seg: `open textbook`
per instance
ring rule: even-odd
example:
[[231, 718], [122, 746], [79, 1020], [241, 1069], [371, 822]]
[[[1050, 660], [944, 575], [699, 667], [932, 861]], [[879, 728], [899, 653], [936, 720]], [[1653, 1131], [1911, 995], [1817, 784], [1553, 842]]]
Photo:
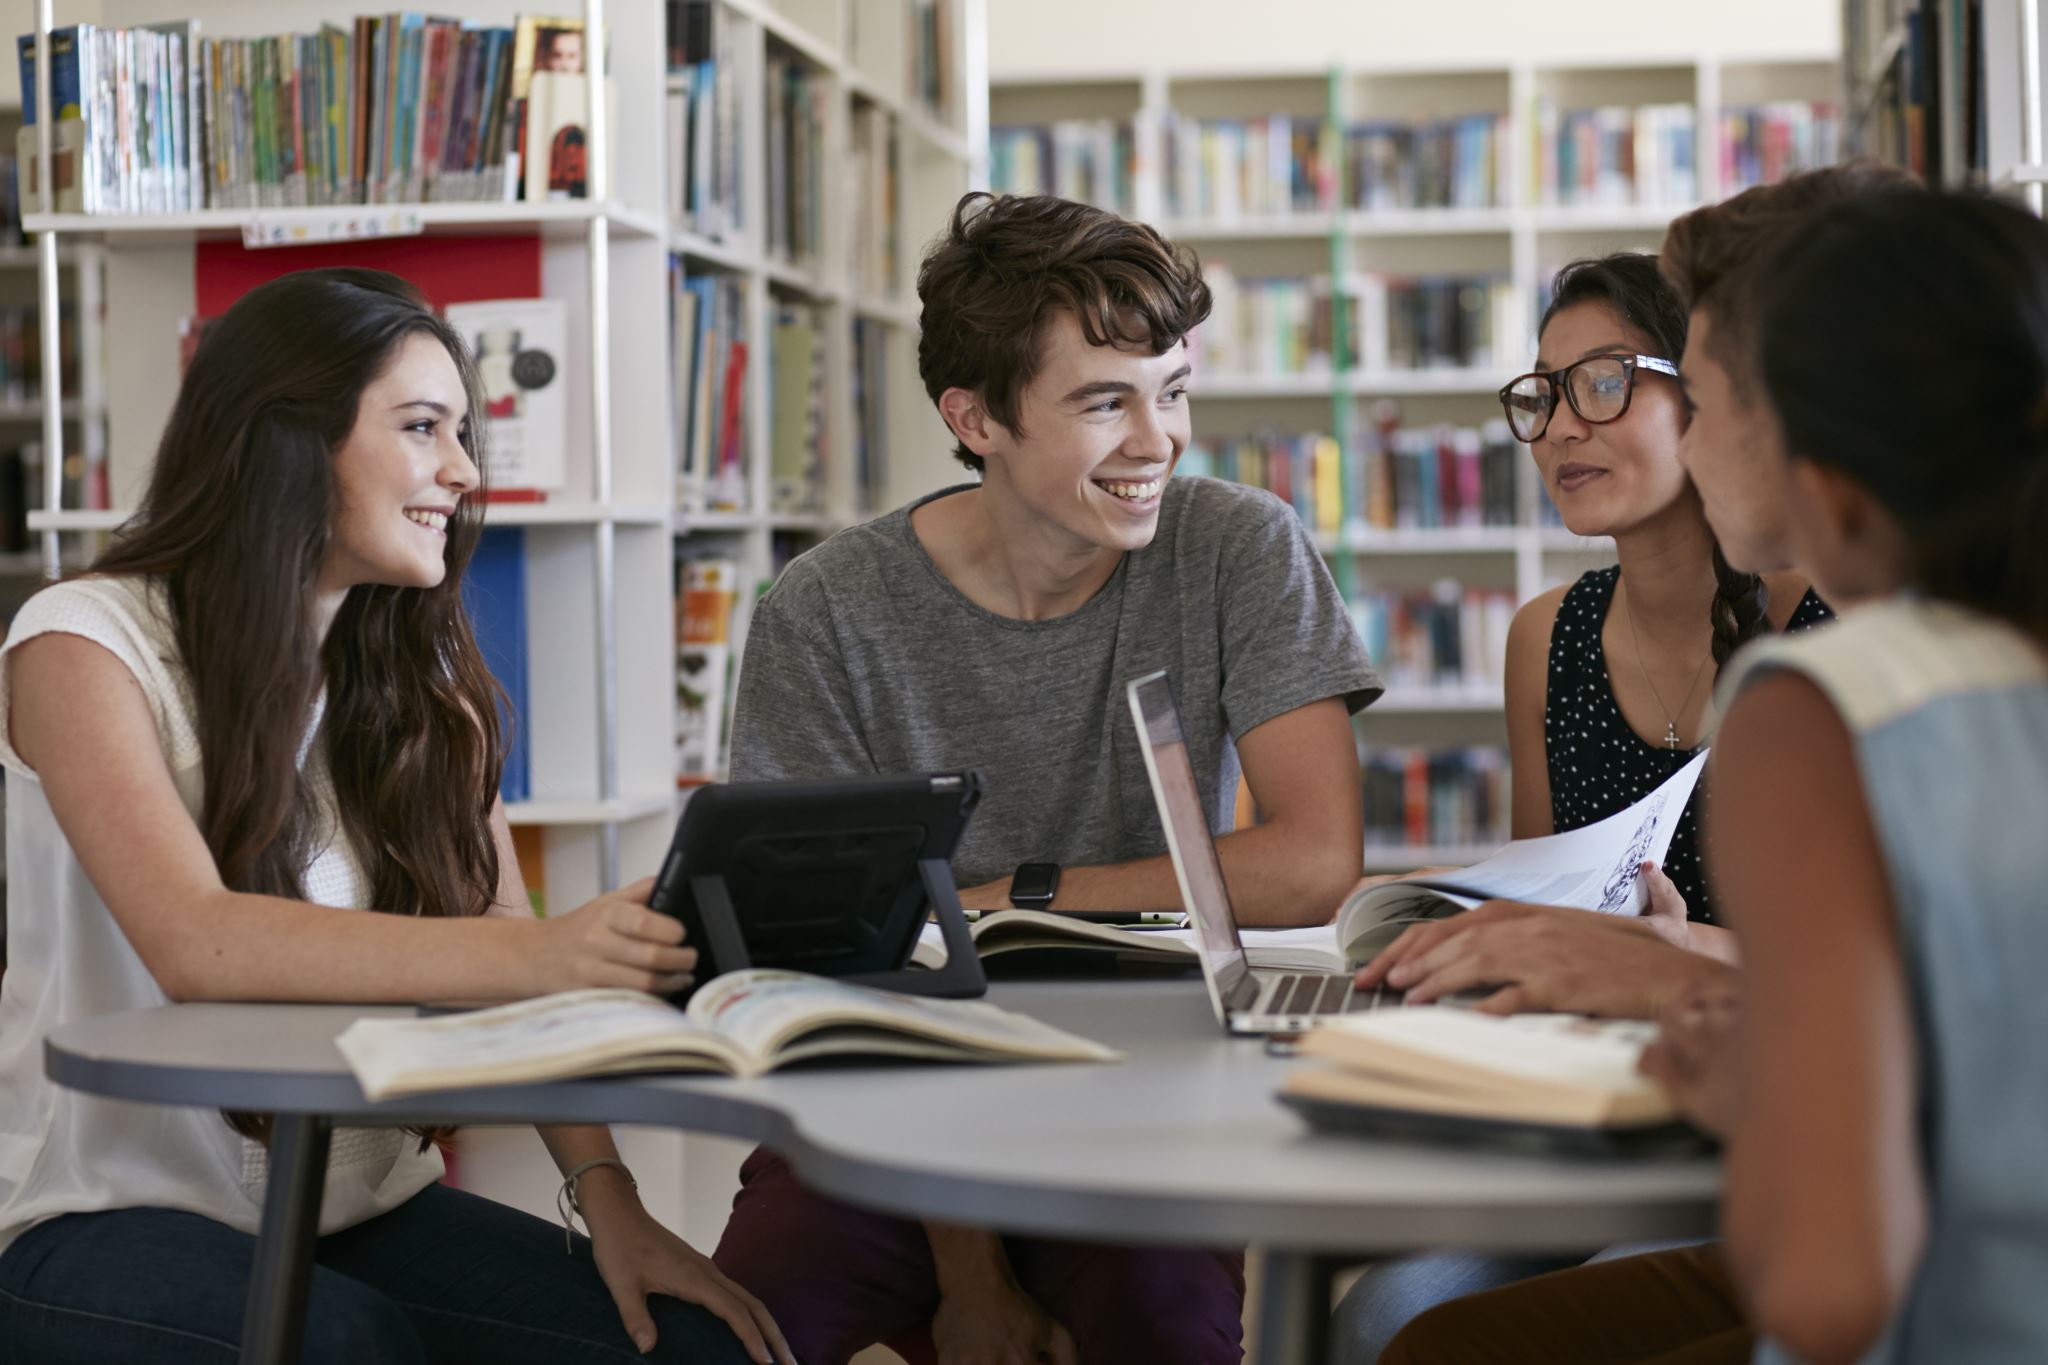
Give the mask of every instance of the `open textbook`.
[[1390, 1135], [1469, 1138], [1600, 1133], [1615, 1138], [1694, 1142], [1663, 1090], [1636, 1070], [1640, 1052], [1658, 1033], [1655, 1024], [1554, 1014], [1491, 1016], [1468, 1010], [1429, 1006], [1386, 1009], [1323, 1023], [1303, 1037], [1300, 1053], [1317, 1061], [1290, 1071], [1280, 1097], [1319, 1126]]
[[781, 969], [756, 969], [723, 974], [701, 987], [681, 1010], [655, 997], [628, 990], [581, 990], [476, 1011], [428, 1017], [359, 1019], [335, 1040], [368, 1098], [375, 1100], [427, 1091], [631, 1072], [714, 1071], [749, 1078], [798, 1061], [847, 1055], [962, 1062], [1114, 1060], [1115, 1051], [986, 1002], [914, 998]]
[[[1005, 955], [1046, 952], [1071, 952], [1111, 956], [1122, 962], [1195, 968], [1198, 964], [1192, 928], [1182, 925], [1130, 927], [1096, 923], [1058, 912], [1014, 909], [983, 914], [970, 928], [978, 955], [985, 961]], [[1338, 971], [1344, 968], [1327, 924], [1301, 928], [1241, 931], [1250, 965], [1300, 971]], [[937, 924], [927, 924], [910, 960], [916, 965], [935, 969], [945, 961], [945, 947]]]
[[1641, 914], [1648, 896], [1639, 874], [1644, 860], [1661, 864], [1708, 756], [1704, 750], [1642, 800], [1599, 822], [1560, 834], [1512, 842], [1492, 857], [1466, 868], [1393, 881], [1355, 892], [1337, 911], [1335, 941], [1347, 962], [1367, 962], [1413, 923], [1446, 917], [1490, 899], [1508, 899], [1629, 916]]

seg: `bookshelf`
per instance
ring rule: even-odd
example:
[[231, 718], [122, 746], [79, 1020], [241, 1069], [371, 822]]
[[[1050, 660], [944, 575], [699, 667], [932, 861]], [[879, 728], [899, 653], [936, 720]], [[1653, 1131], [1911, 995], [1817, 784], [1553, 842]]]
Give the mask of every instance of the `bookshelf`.
[[[948, 88], [912, 91], [913, 65], [902, 57], [912, 2], [714, 0], [712, 21], [740, 92], [733, 102], [738, 223], [714, 235], [673, 217], [665, 116], [677, 84], [661, 5], [583, 5], [584, 24], [610, 34], [608, 127], [590, 99], [592, 184], [586, 199], [201, 209], [154, 215], [52, 213], [27, 205], [38, 245], [0, 257], [0, 283], [10, 268], [76, 271], [84, 260], [105, 271], [107, 364], [122, 380], [87, 455], [107, 463], [108, 506], [57, 502], [31, 515], [46, 555], [70, 557], [124, 520], [140, 490], [177, 386], [176, 325], [196, 313], [195, 262], [206, 250], [277, 243], [280, 260], [304, 246], [308, 266], [323, 248], [406, 275], [408, 262], [459, 255], [476, 243], [519, 239], [538, 249], [541, 295], [566, 301], [570, 338], [565, 369], [571, 415], [564, 485], [542, 502], [493, 504], [487, 524], [522, 528], [528, 584], [527, 635], [547, 657], [529, 670], [532, 799], [508, 805], [514, 824], [542, 827], [549, 899], [571, 905], [659, 860], [676, 803], [674, 749], [648, 739], [674, 730], [674, 577], [678, 555], [712, 553], [736, 559], [750, 590], [770, 577], [791, 548], [947, 479], [944, 434], [915, 381], [915, 306], [909, 291], [918, 247], [968, 182], [970, 5], [951, 0], [953, 52], [939, 66]], [[769, 382], [758, 365], [743, 382], [745, 483], [733, 506], [691, 507], [678, 498], [668, 278], [672, 262], [735, 281], [744, 300], [743, 337], [766, 337], [779, 304], [802, 300], [819, 310], [827, 451], [824, 495], [800, 510], [774, 506], [768, 478], [774, 431]], [[776, 253], [762, 230], [771, 181], [760, 78], [771, 59], [805, 69], [822, 93], [824, 238], [807, 261]], [[887, 131], [897, 229], [883, 281], [856, 284], [836, 207], [851, 190], [839, 151], [855, 114]], [[327, 0], [257, 5], [244, 0], [110, 0], [86, 18], [116, 27], [197, 17], [207, 38], [250, 37], [346, 21], [356, 9]], [[888, 479], [862, 489], [852, 481], [849, 440], [855, 419], [848, 334], [857, 321], [883, 338], [892, 424]], [[479, 0], [463, 17], [506, 26], [531, 5]], [[84, 407], [0, 414], [65, 419], [104, 401], [88, 390]]]
[[1856, 150], [1909, 168], [1940, 184], [1980, 186], [2021, 196], [2038, 214], [2048, 199], [2048, 119], [2043, 113], [2044, 30], [2039, 0], [1844, 0], [1842, 15], [1845, 39], [1844, 80], [1851, 92], [1851, 128]]
[[[1373, 432], [1385, 402], [1398, 403], [1401, 428], [1478, 428], [1499, 415], [1494, 392], [1529, 363], [1547, 278], [1571, 258], [1619, 249], [1655, 250], [1672, 216], [1786, 170], [1787, 150], [1798, 146], [1817, 163], [1835, 159], [1844, 69], [1832, 55], [1735, 57], [1662, 54], [1637, 60], [1428, 67], [1368, 65], [1005, 73], [990, 82], [989, 118], [997, 188], [1080, 190], [1191, 245], [1245, 294], [1274, 279], [1354, 298], [1330, 324], [1320, 295], [1307, 305], [1285, 291], [1256, 305], [1265, 315], [1310, 321], [1307, 364], [1196, 364], [1193, 470], [1206, 469], [1201, 453], [1260, 434], [1322, 433], [1346, 450]], [[1534, 465], [1516, 449], [1509, 524], [1412, 525], [1412, 516], [1370, 521], [1357, 464], [1344, 469], [1337, 513], [1299, 491], [1314, 478], [1298, 465], [1284, 492], [1271, 477], [1252, 478], [1295, 500], [1370, 640], [1368, 599], [1478, 590], [1522, 601], [1613, 558], [1608, 542], [1579, 539], [1548, 518]], [[1505, 747], [1498, 666], [1468, 659], [1454, 677], [1402, 677], [1372, 710], [1365, 751]], [[1365, 280], [1450, 279], [1489, 283], [1492, 327], [1482, 348], [1403, 365], [1374, 339], [1387, 328]], [[1560, 192], [1561, 136], [1594, 137], [1603, 111], [1658, 111], [1625, 128], [1634, 150], [1646, 136], [1667, 154], [1658, 174], [1618, 187], [1591, 176], [1583, 193]], [[1368, 840], [1372, 870], [1472, 861], [1488, 840], [1428, 838], [1390, 847]], [[1440, 173], [1400, 178], [1400, 149], [1427, 147]]]

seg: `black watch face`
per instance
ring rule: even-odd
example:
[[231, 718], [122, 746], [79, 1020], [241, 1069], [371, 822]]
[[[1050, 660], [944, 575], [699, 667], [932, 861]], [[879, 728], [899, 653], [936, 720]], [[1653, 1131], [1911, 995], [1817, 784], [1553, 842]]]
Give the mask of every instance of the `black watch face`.
[[1058, 879], [1058, 865], [1049, 863], [1031, 863], [1021, 865], [1014, 874], [1010, 891], [1011, 900], [1021, 902], [1043, 902], [1053, 899]]

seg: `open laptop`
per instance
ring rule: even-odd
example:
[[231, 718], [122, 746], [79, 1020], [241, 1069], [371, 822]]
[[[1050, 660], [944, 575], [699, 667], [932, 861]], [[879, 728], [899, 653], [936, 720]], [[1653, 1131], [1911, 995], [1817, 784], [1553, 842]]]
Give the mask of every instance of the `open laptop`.
[[1189, 755], [1180, 716], [1167, 674], [1162, 670], [1130, 682], [1127, 691], [1145, 763], [1183, 900], [1194, 927], [1197, 953], [1217, 1017], [1229, 1032], [1243, 1034], [1295, 1033], [1309, 1028], [1316, 1019], [1372, 1008], [1378, 994], [1356, 992], [1353, 974], [1256, 968], [1248, 963]]

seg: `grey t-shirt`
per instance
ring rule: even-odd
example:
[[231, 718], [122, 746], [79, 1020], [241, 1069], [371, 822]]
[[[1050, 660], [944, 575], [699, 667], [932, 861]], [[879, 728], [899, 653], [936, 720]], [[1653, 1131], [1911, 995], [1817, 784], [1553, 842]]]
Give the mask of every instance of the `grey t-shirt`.
[[956, 878], [966, 887], [1008, 876], [1022, 862], [1040, 860], [1075, 866], [1114, 864], [1163, 853], [1165, 844], [1124, 691], [1129, 680], [1164, 667], [1176, 687], [1194, 767], [1214, 833], [1230, 831], [1240, 767], [1233, 740], [1282, 713], [1337, 695], [1356, 713], [1383, 691], [1326, 567], [1291, 509], [1267, 492], [1208, 478], [1181, 476], [1167, 481], [1155, 540], [1125, 557], [1105, 586], [1082, 607], [1057, 619], [1030, 621], [1002, 617], [973, 603], [944, 576], [913, 533], [909, 513], [924, 502], [964, 491], [959, 486], [842, 533], [793, 561], [754, 611], [740, 677], [732, 741], [732, 777], [738, 781], [978, 770], [986, 793], [955, 858]]

